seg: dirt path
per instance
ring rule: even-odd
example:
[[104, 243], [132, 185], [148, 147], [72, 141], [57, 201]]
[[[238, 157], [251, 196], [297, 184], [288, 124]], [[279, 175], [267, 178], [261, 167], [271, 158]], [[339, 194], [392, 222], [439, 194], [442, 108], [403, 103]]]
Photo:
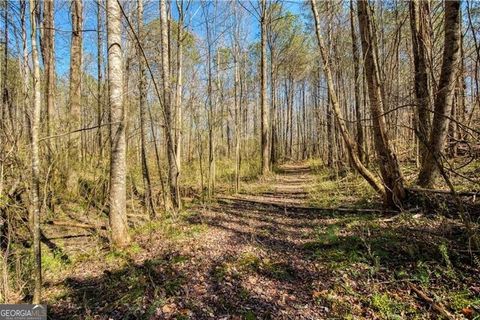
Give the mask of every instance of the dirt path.
[[314, 211], [301, 209], [306, 205], [307, 194], [306, 189], [314, 180], [309, 168], [301, 165], [290, 165], [282, 167], [279, 173], [270, 179], [272, 186], [271, 190], [258, 194], [243, 194], [220, 201], [218, 206], [213, 207], [201, 217], [204, 223], [213, 226], [208, 234], [209, 240], [204, 248], [213, 259], [217, 269], [221, 274], [220, 281], [215, 281], [215, 298], [222, 302], [214, 314], [219, 318], [224, 315], [249, 315], [264, 319], [320, 319], [325, 310], [315, 303], [312, 293], [317, 290], [321, 272], [309, 258], [303, 246], [311, 238], [317, 222]]
[[140, 319], [320, 319], [326, 311], [315, 300], [311, 293], [320, 290], [322, 274], [304, 249], [304, 243], [311, 239], [313, 230], [318, 223], [314, 212], [297, 208], [304, 205], [307, 197], [305, 189], [314, 179], [308, 167], [300, 165], [289, 165], [281, 168], [280, 172], [266, 181], [272, 187], [262, 194], [250, 195], [246, 194], [219, 200], [217, 204], [199, 209], [197, 214], [187, 217], [187, 223], [191, 226], [204, 226], [206, 230], [188, 240], [169, 243], [155, 233], [136, 237], [137, 244], [145, 250], [129, 259], [124, 268], [116, 268], [104, 261], [109, 267], [98, 266], [98, 262], [86, 262], [79, 265], [66, 280], [62, 282], [64, 295], [55, 299], [52, 308], [55, 319], [83, 318], [88, 314], [94, 319]]
[[[284, 165], [280, 171], [263, 182], [259, 193], [258, 185], [248, 184], [246, 190], [255, 190], [256, 194], [241, 194], [233, 197], [219, 195], [215, 203], [207, 206], [195, 205], [176, 219], [166, 218], [136, 226], [133, 246], [121, 251], [110, 250], [106, 240], [86, 238], [89, 244], [84, 246], [85, 255], [72, 254], [73, 263], [65, 265], [57, 260], [45, 259], [46, 297], [51, 319], [233, 319], [341, 319], [345, 318], [366, 319], [431, 319], [431, 307], [412, 293], [409, 286], [411, 282], [448, 304], [451, 312], [461, 312], [466, 305], [478, 305], [480, 289], [477, 270], [465, 264], [466, 258], [451, 251], [447, 259], [439, 252], [440, 244], [450, 243], [452, 248], [463, 248], [461, 226], [450, 221], [447, 229], [444, 218], [425, 217], [397, 218], [354, 208], [321, 209], [308, 207], [308, 190], [317, 178], [305, 165]], [[67, 244], [65, 252], [72, 253]]]

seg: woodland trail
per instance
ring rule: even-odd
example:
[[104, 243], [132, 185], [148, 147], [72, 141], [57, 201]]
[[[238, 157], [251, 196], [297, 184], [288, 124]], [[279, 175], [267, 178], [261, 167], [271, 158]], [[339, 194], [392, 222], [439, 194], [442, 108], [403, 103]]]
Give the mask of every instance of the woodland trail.
[[[277, 172], [261, 181], [246, 184], [245, 192], [234, 196], [218, 195], [217, 200], [209, 204], [194, 204], [177, 218], [168, 217], [138, 225], [133, 235], [134, 243], [131, 247], [117, 251], [108, 247], [101, 238], [95, 246], [90, 236], [89, 244], [97, 249], [84, 256], [72, 254], [74, 263], [70, 264], [61, 273], [58, 266], [46, 282], [47, 301], [52, 319], [218, 319], [226, 320], [282, 319], [326, 319], [330, 318], [387, 319], [392, 313], [403, 319], [429, 319], [427, 305], [421, 304], [409, 288], [409, 282], [434, 284], [430, 289], [448, 299], [452, 285], [458, 287], [454, 294], [468, 292], [461, 285], [466, 284], [472, 288], [480, 288], [476, 274], [461, 268], [461, 282], [446, 276], [450, 269], [437, 269], [443, 264], [437, 243], [459, 240], [459, 229], [445, 229], [444, 218], [423, 217], [395, 219], [386, 219], [384, 214], [367, 209], [353, 208], [322, 209], [309, 206], [313, 188], [321, 182], [309, 167], [301, 164], [282, 165]], [[425, 282], [425, 268], [438, 270], [440, 276], [433, 282]], [[66, 246], [66, 253], [73, 252]]]
[[316, 303], [312, 293], [325, 284], [320, 270], [310, 258], [310, 253], [303, 248], [306, 243], [313, 240], [315, 227], [320, 224], [322, 218], [318, 210], [309, 210], [305, 208], [308, 195], [307, 189], [314, 180], [310, 167], [299, 164], [282, 166], [277, 174], [267, 180], [271, 187], [268, 191], [255, 194], [241, 194], [234, 197], [222, 198], [217, 206], [213, 207], [203, 216], [204, 222], [213, 227], [210, 233], [213, 238], [209, 250], [216, 258], [219, 265], [227, 268], [224, 283], [219, 282], [215, 291], [220, 300], [227, 302], [220, 313], [231, 314], [250, 312], [258, 318], [267, 319], [320, 319], [325, 310]]
[[[139, 318], [152, 319], [185, 319], [320, 319], [328, 310], [317, 303], [313, 294], [327, 285], [323, 271], [311, 258], [311, 252], [305, 250], [305, 244], [313, 239], [315, 227], [322, 223], [322, 216], [316, 211], [302, 209], [306, 203], [308, 186], [314, 181], [309, 166], [297, 165], [283, 165], [278, 173], [268, 178], [269, 190], [259, 194], [242, 194], [235, 197], [222, 198], [215, 204], [201, 208], [198, 213], [187, 218], [188, 223], [195, 226], [204, 226], [207, 230], [190, 240], [167, 244], [156, 234], [137, 237], [136, 242], [146, 251], [131, 258], [123, 269], [105, 268], [89, 265], [80, 266], [64, 283], [68, 294], [59, 301], [55, 301], [53, 310], [55, 319], [71, 319], [72, 313], [80, 316], [88, 314], [97, 319], [135, 319]], [[144, 310], [135, 310], [131, 305], [141, 299]]]

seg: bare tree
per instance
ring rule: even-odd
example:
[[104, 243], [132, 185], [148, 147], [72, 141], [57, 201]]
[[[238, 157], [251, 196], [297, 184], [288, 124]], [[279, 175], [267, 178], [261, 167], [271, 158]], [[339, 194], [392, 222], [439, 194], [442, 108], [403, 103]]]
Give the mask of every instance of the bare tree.
[[374, 176], [362, 163], [359, 158], [359, 156], [356, 152], [355, 148], [355, 144], [347, 129], [338, 100], [334, 85], [332, 74], [330, 68], [330, 62], [320, 29], [320, 21], [316, 4], [316, 0], [311, 0], [311, 5], [315, 23], [315, 27], [317, 39], [323, 63], [323, 70], [326, 78], [330, 100], [335, 117], [337, 123], [341, 134], [343, 138], [353, 165], [357, 171], [361, 174], [372, 187], [376, 191], [381, 194], [385, 195], [384, 187], [378, 182]]
[[267, 55], [266, 51], [267, 31], [267, 5], [266, 0], [261, 0], [261, 14], [260, 18], [261, 32], [261, 62], [260, 66], [261, 78], [260, 98], [261, 112], [261, 162], [262, 174], [268, 174], [270, 170], [269, 165], [269, 110], [267, 102], [267, 68], [266, 63]]
[[50, 136], [51, 132], [51, 124], [53, 115], [55, 99], [54, 101], [55, 87], [55, 67], [54, 44], [54, 0], [45, 0], [43, 14], [44, 14], [43, 25], [43, 42], [44, 46], [45, 84], [46, 117], [46, 121], [47, 135]]
[[[137, 47], [137, 55], [139, 66], [139, 101], [140, 123], [141, 153], [142, 174], [144, 185], [144, 201], [147, 211], [152, 219], [155, 215], [155, 212], [152, 195], [151, 183], [148, 164], [147, 149], [147, 143], [148, 139], [147, 132], [147, 107], [146, 103], [147, 93], [147, 83], [146, 66], [141, 51], [140, 44]], [[143, 0], [138, 0], [137, 5], [137, 31], [139, 39], [142, 40], [145, 38], [143, 15]]]
[[83, 48], [82, 50], [83, 6], [82, 0], [72, 0], [71, 14], [72, 18], [72, 32], [71, 39], [70, 62], [70, 87], [69, 92], [70, 106], [70, 110], [72, 117], [73, 124], [78, 125], [81, 115], [81, 84], [82, 62], [82, 56]]
[[241, 118], [241, 108], [242, 98], [240, 66], [240, 36], [241, 26], [240, 28], [241, 19], [237, 4], [234, 2], [233, 7], [234, 22], [233, 29], [233, 52], [234, 74], [234, 113], [235, 135], [235, 192], [238, 193], [240, 186], [241, 151], [241, 146], [242, 126], [240, 122]]
[[163, 87], [164, 91], [163, 102], [163, 111], [165, 123], [165, 131], [167, 143], [167, 154], [169, 170], [169, 189], [173, 210], [177, 211], [181, 205], [179, 192], [177, 160], [175, 154], [175, 148], [174, 135], [172, 125], [173, 123], [171, 106], [172, 100], [172, 96], [170, 78], [170, 59], [169, 52], [168, 29], [168, 19], [165, 0], [160, 0], [161, 41], [161, 49], [162, 71]]
[[180, 177], [181, 168], [182, 136], [183, 121], [182, 116], [182, 102], [183, 80], [183, 44], [185, 36], [184, 33], [184, 14], [185, 16], [183, 0], [176, 0], [177, 11], [179, 16], [177, 23], [177, 37], [176, 42], [177, 46], [176, 51], [176, 61], [175, 96], [175, 121], [176, 143], [176, 162], [178, 173], [178, 177]]
[[37, 44], [37, 29], [36, 10], [38, 3], [34, 0], [30, 0], [30, 16], [31, 42], [33, 69], [33, 110], [31, 120], [31, 149], [32, 177], [31, 196], [33, 215], [32, 213], [33, 223], [33, 251], [35, 267], [34, 270], [34, 289], [33, 304], [39, 304], [41, 300], [42, 282], [41, 252], [40, 239], [40, 218], [41, 212], [40, 189], [40, 167], [39, 144], [40, 121], [41, 103], [40, 73], [39, 58]]
[[360, 60], [359, 56], [356, 31], [355, 30], [355, 18], [354, 11], [353, 2], [354, 1], [350, 0], [350, 23], [351, 27], [352, 49], [353, 60], [354, 74], [354, 93], [355, 105], [356, 127], [356, 139], [357, 151], [360, 161], [364, 161], [365, 154], [363, 148], [364, 140], [364, 136], [362, 124], [361, 120], [360, 89]]
[[103, 89], [104, 85], [103, 80], [103, 50], [104, 46], [103, 41], [103, 35], [102, 30], [104, 22], [104, 15], [102, 11], [102, 0], [98, 0], [97, 3], [97, 123], [98, 127], [97, 132], [97, 145], [100, 157], [103, 155], [103, 141], [102, 126], [104, 98]]
[[110, 208], [109, 217], [112, 241], [115, 246], [123, 247], [129, 244], [130, 238], [127, 228], [126, 203], [126, 147], [125, 124], [125, 110], [123, 100], [123, 66], [122, 62], [121, 13], [119, 4], [117, 0], [107, 0], [107, 30], [108, 64], [109, 103], [111, 110], [111, 119], [112, 125], [110, 173]]
[[417, 103], [416, 114], [419, 143], [420, 163], [423, 163], [427, 152], [426, 144], [429, 138], [431, 122], [430, 118], [431, 100], [427, 67], [428, 59], [428, 47], [430, 43], [430, 34], [428, 30], [428, 22], [427, 18], [429, 13], [429, 1], [424, 1], [414, 0], [409, 2], [412, 43], [415, 73], [414, 76], [414, 83], [416, 103]]
[[363, 53], [365, 64], [365, 73], [367, 82], [370, 107], [372, 118], [375, 147], [380, 164], [380, 171], [385, 188], [385, 203], [389, 206], [399, 206], [405, 197], [405, 190], [403, 186], [403, 178], [397, 158], [393, 150], [388, 137], [385, 120], [382, 90], [377, 62], [377, 48], [374, 39], [374, 32], [368, 0], [360, 0], [357, 2], [358, 10], [358, 23], [359, 21]]
[[445, 1], [444, 36], [443, 63], [442, 61], [441, 73], [435, 96], [434, 107], [434, 114], [432, 124], [432, 128], [429, 139], [426, 152], [418, 178], [418, 184], [424, 187], [432, 185], [437, 171], [440, 164], [449, 124], [448, 118], [451, 113], [453, 94], [460, 53], [461, 29], [460, 20], [460, 1], [453, 0], [451, 1]]
[[[208, 108], [207, 113], [208, 135], [208, 179], [207, 186], [208, 196], [209, 200], [213, 196], [215, 189], [216, 167], [215, 168], [216, 130], [215, 116], [216, 102], [214, 100], [213, 81], [214, 83], [213, 74], [213, 37], [209, 19], [207, 14], [208, 12], [208, 4], [202, 1], [202, 8], [205, 20], [207, 55], [207, 70], [208, 74], [207, 81], [207, 100], [206, 107]], [[201, 150], [199, 150], [199, 156], [201, 160]], [[202, 165], [200, 163], [201, 171], [203, 172]], [[203, 174], [202, 175], [202, 186], [203, 184]], [[217, 59], [217, 65], [219, 62], [217, 57]]]

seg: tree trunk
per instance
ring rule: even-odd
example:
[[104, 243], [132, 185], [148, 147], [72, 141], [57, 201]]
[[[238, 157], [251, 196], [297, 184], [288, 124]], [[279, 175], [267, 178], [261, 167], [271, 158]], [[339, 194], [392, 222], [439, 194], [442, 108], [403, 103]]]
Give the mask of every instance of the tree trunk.
[[112, 244], [119, 247], [124, 247], [128, 245], [130, 241], [128, 230], [126, 210], [126, 145], [125, 122], [125, 112], [123, 100], [123, 64], [122, 62], [121, 15], [120, 7], [117, 0], [107, 0], [107, 33], [108, 55], [108, 73], [109, 95], [109, 102], [111, 110], [111, 119], [112, 125], [110, 173], [110, 206], [109, 219], [111, 231]]
[[395, 154], [391, 147], [387, 133], [384, 112], [384, 106], [377, 62], [376, 49], [374, 33], [374, 27], [371, 20], [371, 15], [368, 0], [360, 0], [357, 2], [358, 8], [358, 15], [363, 53], [365, 66], [365, 70], [372, 118], [375, 146], [380, 163], [380, 169], [385, 189], [385, 205], [395, 207], [400, 206], [405, 197], [405, 190], [403, 184], [403, 177]]
[[27, 38], [26, 9], [27, 5], [26, 1], [22, 1], [20, 4], [21, 35], [22, 41], [22, 63], [21, 61], [22, 68], [21, 72], [22, 80], [22, 93], [23, 105], [22, 103], [24, 118], [24, 122], [23, 124], [29, 131], [27, 135], [25, 135], [27, 138], [27, 142], [31, 138], [31, 134], [30, 129], [31, 129], [30, 120], [28, 115], [30, 112], [30, 101], [28, 92], [29, 92], [28, 66], [28, 59]]
[[266, 41], [267, 37], [266, 33], [267, 13], [267, 5], [266, 0], [261, 0], [261, 15], [260, 19], [261, 29], [261, 76], [261, 94], [260, 98], [261, 110], [261, 166], [263, 175], [270, 173], [269, 166], [269, 118], [269, 112], [267, 102], [267, 87], [266, 80], [267, 82], [266, 49]]
[[[104, 97], [103, 94], [103, 35], [102, 31], [103, 25], [102, 0], [98, 0], [97, 3], [97, 123], [98, 127], [97, 132], [97, 145], [100, 157], [104, 156], [103, 155], [103, 138], [102, 131], [103, 107], [103, 101]], [[143, 61], [143, 57], [139, 58]]]
[[180, 202], [179, 187], [177, 182], [178, 176], [177, 160], [175, 154], [175, 146], [173, 130], [172, 126], [173, 122], [171, 108], [172, 96], [170, 78], [170, 69], [168, 37], [168, 19], [165, 0], [160, 0], [160, 7], [161, 33], [161, 45], [162, 67], [163, 85], [164, 91], [163, 106], [163, 110], [165, 125], [165, 129], [167, 144], [167, 154], [169, 170], [169, 186], [170, 196], [173, 208], [172, 208], [175, 212], [179, 210], [181, 205]]
[[40, 119], [41, 105], [40, 70], [37, 43], [36, 6], [39, 4], [34, 0], [30, 0], [30, 17], [31, 39], [31, 44], [33, 68], [33, 110], [31, 120], [31, 149], [32, 171], [32, 177], [31, 196], [33, 215], [33, 238], [34, 274], [34, 292], [32, 304], [39, 304], [41, 300], [42, 280], [41, 254], [40, 237], [40, 217], [41, 211], [40, 188], [40, 167], [39, 144]]
[[[154, 218], [156, 214], [153, 202], [151, 183], [148, 164], [147, 149], [147, 143], [148, 139], [147, 130], [147, 104], [146, 106], [147, 90], [146, 66], [142, 54], [140, 45], [137, 45], [137, 54], [139, 66], [139, 104], [140, 126], [141, 152], [141, 158], [142, 174], [144, 186], [144, 203], [150, 218]], [[143, 0], [137, 0], [137, 32], [139, 41], [143, 41], [145, 36], [144, 32], [143, 11]]]
[[274, 60], [275, 58], [273, 44], [270, 48], [270, 59], [271, 63], [270, 76], [271, 81], [270, 82], [270, 94], [271, 108], [272, 110], [271, 115], [271, 119], [270, 153], [269, 165], [272, 170], [277, 161], [277, 138], [276, 140], [277, 134], [277, 115], [276, 92], [276, 76]]
[[428, 31], [428, 23], [426, 18], [429, 13], [429, 5], [428, 1], [413, 0], [409, 3], [410, 11], [410, 19], [414, 65], [415, 72], [414, 79], [414, 87], [417, 106], [416, 113], [419, 143], [420, 163], [423, 163], [427, 152], [427, 144], [430, 132], [430, 119], [431, 99], [428, 78], [427, 63], [428, 59], [427, 50], [427, 46], [430, 42], [430, 35]]
[[361, 116], [360, 91], [360, 63], [357, 40], [355, 27], [353, 1], [350, 0], [350, 18], [351, 30], [352, 46], [352, 50], [354, 69], [354, 93], [355, 105], [356, 127], [356, 135], [357, 153], [359, 157], [360, 161], [364, 162], [365, 155], [363, 150], [364, 138]]
[[323, 68], [326, 79], [331, 105], [341, 134], [345, 142], [349, 156], [355, 169], [361, 174], [372, 187], [377, 192], [384, 196], [385, 192], [383, 187], [376, 179], [373, 175], [361, 162], [355, 150], [355, 144], [348, 132], [346, 126], [340, 107], [334, 86], [333, 79], [330, 68], [330, 64], [328, 54], [321, 35], [320, 28], [320, 21], [316, 5], [316, 0], [311, 0], [312, 11], [314, 16], [316, 35], [323, 63]]
[[441, 162], [442, 155], [448, 129], [448, 118], [451, 112], [453, 93], [459, 60], [461, 32], [460, 19], [460, 1], [456, 0], [445, 1], [444, 40], [443, 58], [440, 78], [435, 96], [434, 107], [434, 113], [431, 131], [428, 144], [428, 149], [424, 158], [418, 179], [418, 184], [423, 187], [428, 187], [432, 185], [434, 181], [435, 175]]
[[77, 127], [81, 116], [81, 84], [82, 62], [82, 43], [83, 13], [83, 7], [82, 0], [72, 0], [71, 14], [72, 20], [71, 51], [70, 49], [70, 83], [69, 92], [71, 119], [71, 123]]
[[238, 14], [238, 5], [234, 5], [234, 22], [235, 20], [234, 31], [233, 57], [234, 69], [234, 114], [235, 136], [235, 193], [239, 192], [240, 185], [241, 145], [241, 135], [242, 137], [241, 129], [242, 127], [241, 122], [242, 88], [241, 84], [242, 82], [240, 74], [240, 36], [241, 36], [239, 15]]
[[183, 120], [182, 117], [182, 105], [183, 71], [183, 37], [184, 39], [183, 30], [184, 26], [183, 25], [184, 14], [183, 9], [183, 0], [180, 0], [180, 4], [178, 0], [177, 1], [177, 9], [179, 16], [177, 24], [177, 33], [176, 72], [176, 83], [175, 102], [176, 116], [175, 120], [176, 144], [176, 162], [178, 173], [177, 184], [180, 177], [181, 169], [181, 161]]
[[0, 128], [5, 127], [7, 122], [7, 112], [9, 113], [8, 118], [10, 118], [10, 124], [13, 128], [12, 114], [8, 109], [8, 90], [7, 86], [8, 64], [8, 38], [9, 34], [8, 29], [8, 11], [9, 5], [8, 1], [4, 1], [3, 15], [4, 25], [4, 31], [3, 54], [3, 62], [1, 80], [1, 109], [2, 107], [1, 116], [2, 120], [0, 124]]
[[43, 37], [44, 49], [45, 81], [46, 120], [46, 135], [51, 136], [51, 124], [53, 115], [54, 105], [55, 75], [55, 67], [54, 60], [55, 62], [54, 49], [54, 0], [45, 0], [44, 3]]

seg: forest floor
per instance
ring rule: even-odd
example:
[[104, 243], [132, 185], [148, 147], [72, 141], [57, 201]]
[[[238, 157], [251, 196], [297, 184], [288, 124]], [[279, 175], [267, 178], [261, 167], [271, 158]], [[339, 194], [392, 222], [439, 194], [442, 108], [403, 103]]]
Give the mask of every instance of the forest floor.
[[[165, 217], [157, 222], [149, 222], [137, 226], [132, 233], [134, 243], [125, 250], [110, 251], [101, 237], [85, 237], [83, 244], [73, 250], [73, 242], [66, 239], [57, 242], [69, 256], [68, 262], [46, 253], [44, 260], [46, 272], [46, 295], [51, 319], [376, 319], [435, 319], [443, 312], [448, 318], [478, 318], [480, 310], [480, 254], [468, 252], [463, 227], [457, 220], [422, 212], [394, 214], [372, 209], [381, 207], [377, 199], [364, 189], [361, 180], [353, 175], [334, 182], [321, 170], [303, 163], [283, 165], [269, 177], [243, 186], [241, 195], [221, 195], [210, 205], [191, 204], [177, 217]], [[327, 204], [328, 208], [318, 207]]]

